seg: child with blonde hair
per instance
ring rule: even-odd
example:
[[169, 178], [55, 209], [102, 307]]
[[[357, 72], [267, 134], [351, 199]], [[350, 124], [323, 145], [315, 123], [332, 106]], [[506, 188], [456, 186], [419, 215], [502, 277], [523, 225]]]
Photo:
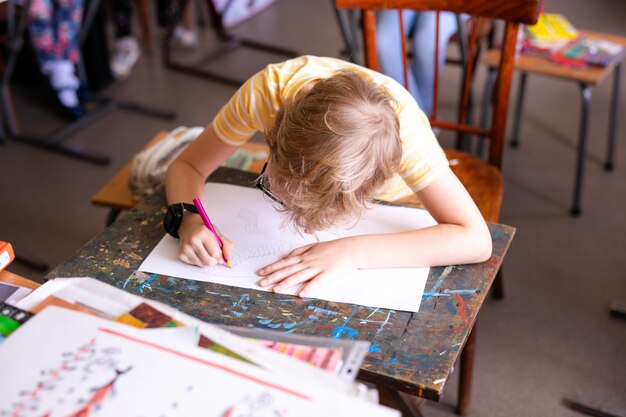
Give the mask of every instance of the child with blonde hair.
[[[297, 227], [309, 234], [358, 217], [372, 199], [395, 201], [415, 194], [438, 224], [428, 228], [400, 233], [356, 236], [312, 244], [296, 249], [284, 258], [259, 270], [260, 286], [273, 286], [273, 291], [282, 292], [294, 286], [304, 284], [298, 295], [305, 296], [313, 288], [359, 269], [390, 267], [417, 267], [482, 262], [491, 256], [491, 237], [482, 216], [464, 187], [449, 168], [448, 162], [431, 129], [427, 118], [407, 91], [390, 77], [339, 59], [305, 56], [269, 66], [249, 79], [220, 111], [204, 131], [170, 166], [166, 178], [166, 195], [171, 206], [181, 207], [204, 193], [205, 179], [257, 131], [265, 131], [270, 154], [265, 170], [259, 179], [260, 188], [271, 197]], [[205, 227], [199, 215], [185, 211], [179, 227], [170, 233], [180, 238], [178, 257], [184, 262], [200, 266], [208, 266], [223, 262], [222, 251], [211, 232]], [[235, 248], [228, 238], [221, 235], [224, 257], [231, 259]]]

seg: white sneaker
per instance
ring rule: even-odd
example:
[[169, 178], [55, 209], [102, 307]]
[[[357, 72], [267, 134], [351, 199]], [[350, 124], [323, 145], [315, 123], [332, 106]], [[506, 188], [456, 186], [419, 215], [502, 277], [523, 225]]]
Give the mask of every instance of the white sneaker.
[[124, 79], [130, 76], [133, 67], [139, 58], [140, 54], [140, 51], [137, 39], [133, 37], [125, 37], [120, 39], [116, 42], [114, 55], [110, 63], [111, 71], [116, 79]]
[[188, 48], [195, 48], [199, 42], [197, 34], [192, 30], [184, 27], [178, 24], [174, 30], [172, 36], [173, 42], [183, 47]]
[[71, 61], [65, 60], [54, 60], [43, 63], [42, 72], [48, 77], [52, 86], [56, 90], [60, 90], [66, 88], [76, 89], [80, 86], [80, 81], [76, 74], [74, 65]]

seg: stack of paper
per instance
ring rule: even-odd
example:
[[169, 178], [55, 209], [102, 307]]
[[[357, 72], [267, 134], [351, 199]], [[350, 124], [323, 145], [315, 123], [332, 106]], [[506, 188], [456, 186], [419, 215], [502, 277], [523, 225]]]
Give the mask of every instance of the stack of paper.
[[332, 339], [327, 338], [283, 333], [267, 330], [222, 326], [227, 332], [197, 320], [166, 305], [131, 294], [105, 283], [89, 278], [59, 278], [47, 282], [22, 301], [17, 304], [20, 309], [36, 313], [50, 306], [58, 306], [126, 324], [138, 328], [168, 328], [186, 326], [197, 327], [203, 331], [197, 342], [200, 346], [241, 359], [245, 356], [244, 350], [250, 343], [238, 344], [232, 334], [240, 336], [256, 345], [272, 349], [280, 354], [271, 352], [267, 358], [269, 365], [276, 362], [275, 356], [287, 355], [332, 373], [350, 381], [354, 380], [359, 368], [369, 349], [370, 342]]
[[[118, 416], [131, 415], [154, 416], [297, 416], [339, 415], [380, 416], [399, 416], [397, 412], [366, 401], [353, 394], [334, 389], [314, 376], [301, 374], [296, 368], [305, 364], [281, 355], [288, 362], [272, 367], [259, 366], [197, 346], [197, 329], [190, 327], [151, 329], [139, 329], [94, 316], [54, 306], [49, 306], [29, 320], [0, 345], [0, 356], [4, 358], [3, 375], [8, 376], [0, 380], [0, 415], [23, 416]], [[258, 359], [253, 351], [274, 352], [250, 343], [251, 351], [243, 349], [244, 357]]]

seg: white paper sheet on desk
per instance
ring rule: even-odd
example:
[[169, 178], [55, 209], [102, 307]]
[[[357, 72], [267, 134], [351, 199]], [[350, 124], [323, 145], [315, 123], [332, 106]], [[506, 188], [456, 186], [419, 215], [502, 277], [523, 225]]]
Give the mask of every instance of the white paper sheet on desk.
[[[297, 233], [290, 225], [285, 224], [284, 217], [260, 191], [252, 188], [213, 183], [207, 183], [203, 203], [211, 220], [222, 233], [234, 242], [235, 251], [232, 270], [223, 265], [205, 268], [188, 265], [177, 259], [178, 241], [166, 234], [140, 266], [139, 271], [259, 290], [270, 291], [257, 285], [260, 278], [256, 273], [261, 268], [283, 257], [296, 248], [316, 241], [315, 236]], [[429, 270], [429, 268], [382, 268], [358, 271], [315, 290], [310, 297], [331, 301], [363, 305], [372, 307], [417, 312], [419, 308]], [[349, 236], [400, 232], [432, 226], [436, 223], [427, 211], [411, 208], [375, 205], [365, 213], [357, 223], [318, 233], [319, 241], [326, 241]], [[297, 288], [288, 293], [296, 294]]]

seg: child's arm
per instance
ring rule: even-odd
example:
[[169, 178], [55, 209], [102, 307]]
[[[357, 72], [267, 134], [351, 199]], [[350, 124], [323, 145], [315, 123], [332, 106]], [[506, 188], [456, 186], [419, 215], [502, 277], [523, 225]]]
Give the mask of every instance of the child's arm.
[[303, 297], [312, 289], [324, 283], [359, 269], [387, 267], [419, 267], [471, 263], [486, 261], [490, 257], [492, 248], [491, 237], [485, 222], [470, 196], [455, 175], [448, 169], [435, 181], [417, 193], [424, 206], [439, 224], [435, 226], [408, 232], [380, 235], [367, 235], [340, 239], [311, 245], [297, 249], [283, 259], [260, 270], [259, 275], [263, 277], [259, 285], [266, 286], [276, 284], [272, 290], [279, 292], [304, 282], [308, 282], [298, 294]]
[[[221, 165], [237, 148], [220, 141], [211, 124], [172, 162], [168, 169], [165, 182], [167, 200], [169, 204], [183, 202], [191, 204], [193, 199], [197, 197], [202, 199], [204, 192], [204, 185], [207, 177]], [[210, 266], [219, 263], [223, 263], [222, 253], [216, 240], [209, 229], [205, 227], [200, 216], [192, 213], [186, 213], [178, 231], [180, 242], [178, 256], [184, 262], [201, 266]], [[220, 233], [224, 245], [223, 250], [227, 260], [232, 258], [233, 244]]]

